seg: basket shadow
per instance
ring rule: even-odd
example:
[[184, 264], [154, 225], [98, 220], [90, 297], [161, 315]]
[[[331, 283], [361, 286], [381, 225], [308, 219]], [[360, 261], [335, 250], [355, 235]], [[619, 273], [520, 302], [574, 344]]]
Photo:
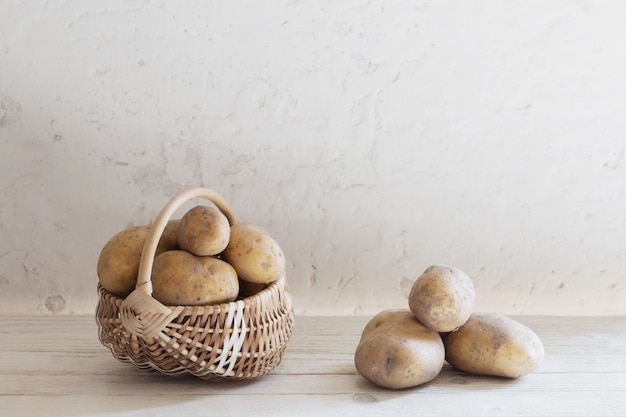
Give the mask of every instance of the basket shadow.
[[261, 391], [258, 387], [268, 375], [246, 380], [231, 380], [227, 379], [205, 380], [191, 375], [173, 376], [154, 371], [145, 371], [139, 370], [128, 364], [120, 363], [114, 364], [110, 363], [105, 375], [94, 375], [93, 383], [72, 400], [73, 404], [66, 402], [64, 413], [67, 417], [82, 415], [153, 415], [169, 415], [175, 411], [177, 415], [186, 415], [180, 410], [188, 409], [192, 414], [204, 406], [198, 405], [198, 401], [207, 402], [218, 406], [222, 403], [232, 403], [237, 396], [247, 393]]

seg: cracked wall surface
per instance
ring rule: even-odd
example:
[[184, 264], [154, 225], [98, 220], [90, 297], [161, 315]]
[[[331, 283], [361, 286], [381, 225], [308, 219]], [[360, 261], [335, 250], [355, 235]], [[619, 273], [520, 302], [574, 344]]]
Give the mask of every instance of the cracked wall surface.
[[188, 187], [207, 186], [223, 194], [239, 217], [268, 229], [285, 251], [289, 281], [298, 314], [373, 314], [385, 308], [403, 308], [411, 283], [431, 264], [444, 263], [463, 269], [474, 279], [478, 309], [514, 314], [626, 314], [626, 232], [626, 164], [624, 160], [626, 123], [626, 54], [622, 44], [626, 11], [618, 1], [597, 3], [572, 0], [552, 3], [502, 2], [367, 1], [317, 2], [118, 2], [72, 1], [0, 2], [0, 314], [27, 312], [46, 314], [92, 314], [96, 303], [96, 264], [99, 251], [111, 236], [127, 226], [149, 224], [168, 199]]

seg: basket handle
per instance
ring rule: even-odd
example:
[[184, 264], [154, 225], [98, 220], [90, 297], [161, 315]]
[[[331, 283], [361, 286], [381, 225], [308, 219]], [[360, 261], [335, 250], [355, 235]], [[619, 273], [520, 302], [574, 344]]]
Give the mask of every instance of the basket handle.
[[203, 198], [213, 202], [218, 209], [224, 214], [231, 226], [239, 222], [238, 221], [226, 200], [219, 194], [211, 189], [199, 187], [186, 190], [172, 198], [161, 210], [154, 221], [144, 245], [140, 261], [136, 289], [151, 295], [152, 291], [151, 273], [154, 259], [159, 241], [169, 220], [176, 211], [185, 203], [196, 198]]

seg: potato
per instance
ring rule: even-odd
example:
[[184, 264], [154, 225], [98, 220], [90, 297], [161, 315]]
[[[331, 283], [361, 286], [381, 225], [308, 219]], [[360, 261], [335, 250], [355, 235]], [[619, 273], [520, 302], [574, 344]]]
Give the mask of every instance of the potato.
[[170, 250], [179, 249], [180, 247], [177, 236], [180, 219], [169, 220], [162, 234], [157, 247], [156, 251], [155, 256], [166, 251]]
[[540, 339], [531, 329], [516, 321], [497, 313], [473, 313], [466, 323], [456, 331], [442, 335], [446, 352], [446, 359], [448, 363], [459, 370], [479, 375], [486, 375], [513, 378], [519, 378], [533, 371], [538, 367], [544, 356], [544, 348]]
[[229, 243], [230, 235], [230, 225], [227, 218], [220, 210], [215, 207], [209, 206], [196, 206], [188, 211], [181, 219], [178, 227], [177, 234], [178, 241], [180, 248], [198, 256], [208, 256], [217, 255], [223, 251]]
[[152, 297], [166, 305], [176, 305], [193, 306], [215, 304], [232, 301], [236, 299], [239, 290], [239, 286], [236, 272], [229, 264], [217, 258], [209, 256], [196, 256], [182, 250], [175, 250], [162, 253], [155, 258], [152, 271]]
[[285, 273], [285, 257], [279, 245], [263, 228], [247, 223], [236, 223], [230, 227], [230, 242], [222, 254], [222, 258], [234, 267], [240, 279], [253, 283], [271, 283], [282, 277]]
[[254, 283], [250, 282], [240, 279], [239, 282], [239, 298], [245, 298], [256, 294], [265, 288], [270, 284], [260, 283]]
[[[97, 266], [97, 275], [102, 286], [110, 292], [120, 297], [125, 297], [133, 291], [136, 285], [137, 278], [141, 256], [145, 242], [150, 232], [151, 225], [143, 225], [128, 228], [114, 235], [104, 246], [99, 256]], [[178, 248], [177, 240], [175, 236], [178, 220], [170, 220], [166, 226], [156, 250], [156, 254]]]
[[443, 265], [433, 265], [426, 269], [422, 275], [413, 283], [409, 296], [409, 308], [416, 318], [427, 327], [438, 332], [447, 332], [452, 331], [464, 324], [473, 311], [475, 300], [475, 291], [472, 281], [466, 273], [454, 267]]
[[392, 389], [400, 389], [412, 387], [431, 381], [440, 373], [444, 363], [445, 351], [440, 335], [424, 326], [407, 310], [385, 310], [375, 316], [368, 322], [363, 331], [353, 359], [357, 370], [364, 378], [379, 386]]

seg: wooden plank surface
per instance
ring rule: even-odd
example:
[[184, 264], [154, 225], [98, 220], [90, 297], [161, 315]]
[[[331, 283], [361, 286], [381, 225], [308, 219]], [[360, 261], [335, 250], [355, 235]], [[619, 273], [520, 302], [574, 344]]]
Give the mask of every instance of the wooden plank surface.
[[140, 372], [130, 365], [117, 361], [97, 339], [97, 327], [92, 316], [34, 316], [30, 317], [0, 317], [0, 393], [1, 399], [0, 416], [12, 417], [29, 416], [222, 416], [381, 416], [385, 415], [404, 416], [626, 416], [626, 317], [512, 317], [532, 328], [542, 338], [547, 355], [537, 372], [517, 380], [472, 376], [458, 371], [447, 365], [435, 380], [419, 387], [400, 391], [387, 390], [372, 385], [357, 373], [353, 364], [353, 353], [368, 317], [297, 317], [295, 331], [282, 363], [272, 373], [252, 382], [204, 381], [191, 377], [176, 378], [153, 373]]

